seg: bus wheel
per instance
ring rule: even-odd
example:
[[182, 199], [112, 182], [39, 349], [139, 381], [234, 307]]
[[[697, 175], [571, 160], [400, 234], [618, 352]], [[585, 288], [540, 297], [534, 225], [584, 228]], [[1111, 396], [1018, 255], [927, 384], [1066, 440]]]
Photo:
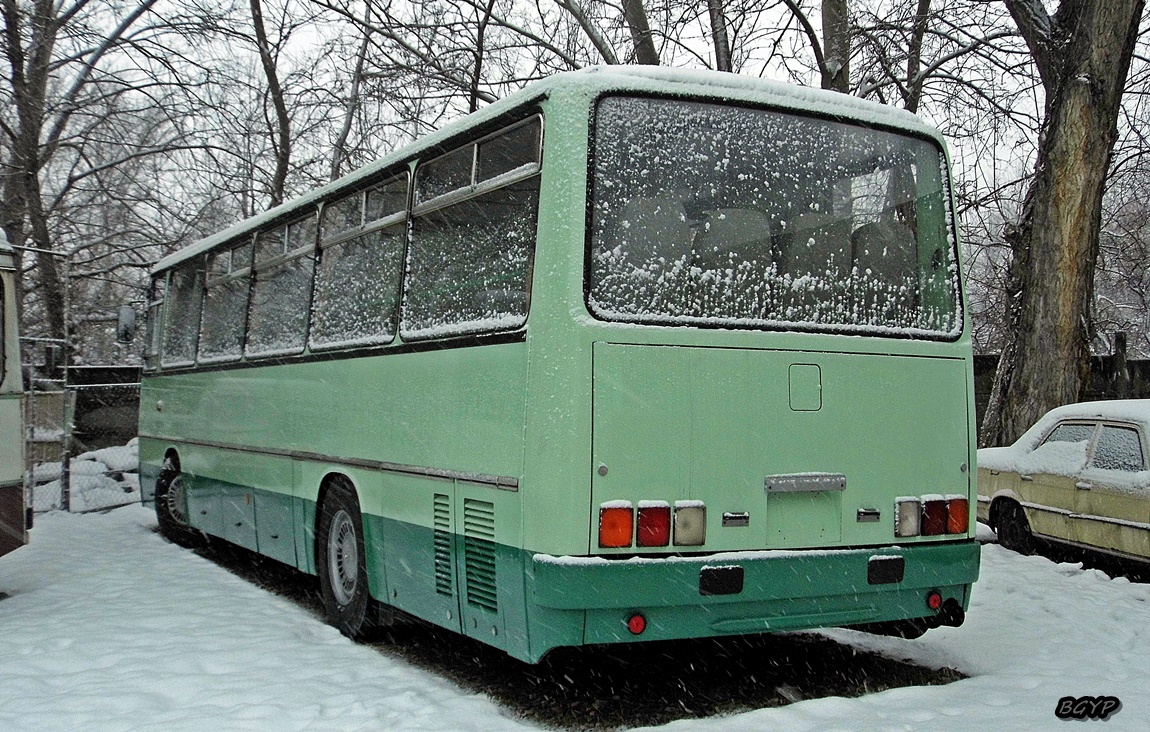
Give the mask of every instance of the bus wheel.
[[320, 581], [321, 591], [329, 622], [347, 636], [354, 639], [363, 637], [372, 624], [369, 620], [371, 605], [368, 586], [361, 513], [356, 499], [349, 486], [338, 481], [330, 487], [321, 507], [317, 538], [317, 572]]
[[1022, 508], [1019, 504], [1013, 501], [1006, 501], [998, 508], [996, 525], [999, 541], [1002, 546], [1023, 555], [1033, 554], [1035, 542], [1028, 521]]
[[187, 515], [187, 506], [186, 485], [181, 473], [170, 460], [166, 460], [156, 483], [154, 499], [155, 510], [161, 534], [171, 542], [186, 548], [194, 548], [204, 543], [204, 537], [200, 532], [190, 526]]

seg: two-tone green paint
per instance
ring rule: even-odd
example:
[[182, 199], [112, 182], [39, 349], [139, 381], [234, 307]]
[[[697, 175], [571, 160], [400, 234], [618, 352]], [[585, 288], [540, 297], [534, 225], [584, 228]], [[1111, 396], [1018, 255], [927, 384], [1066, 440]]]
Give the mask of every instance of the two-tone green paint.
[[[292, 548], [274, 556], [310, 573], [315, 571], [315, 517], [325, 480], [336, 473], [352, 481], [362, 509], [371, 593], [380, 600], [533, 661], [555, 646], [634, 640], [622, 625], [627, 612], [642, 610], [650, 622], [643, 639], [687, 637], [922, 617], [925, 590], [937, 589], [966, 608], [979, 557], [972, 530], [946, 539], [912, 537], [892, 550], [894, 498], [938, 493], [970, 495], [974, 424], [970, 328], [956, 342], [785, 332], [622, 325], [593, 320], [583, 302], [589, 113], [598, 95], [609, 91], [664, 92], [665, 80], [588, 74], [535, 89], [523, 113], [542, 107], [546, 126], [529, 316], [522, 341], [411, 352], [400, 340], [376, 352], [326, 360], [292, 359], [146, 373], [142, 390], [140, 455], [146, 491], [169, 450], [177, 454], [189, 488], [190, 519], [200, 528], [263, 552], [290, 533]], [[596, 537], [599, 503], [613, 500], [703, 500], [707, 506], [707, 541], [691, 559], [676, 558], [678, 547], [643, 549], [662, 561], [553, 562], [544, 558], [633, 554], [635, 549], [599, 550]], [[809, 109], [807, 97], [776, 97], [742, 81], [723, 88], [683, 81], [677, 94]], [[769, 495], [764, 485], [767, 476], [810, 472], [842, 473], [848, 482], [844, 491]], [[748, 582], [738, 596], [700, 596], [698, 570], [720, 551], [722, 563], [744, 566]], [[893, 585], [867, 585], [866, 559], [893, 551], [907, 558], [907, 578]], [[515, 491], [460, 478], [474, 474], [512, 479]], [[490, 106], [483, 119], [511, 113], [520, 102], [515, 97]], [[749, 513], [748, 526], [722, 526], [723, 512]], [[419, 147], [384, 160], [373, 169], [383, 170], [421, 152]], [[364, 467], [363, 460], [411, 467], [415, 472]], [[486, 593], [488, 563], [494, 562], [494, 602]], [[877, 509], [879, 522], [859, 521], [858, 509]], [[466, 122], [435, 136], [433, 143], [462, 133]], [[760, 556], [766, 549], [812, 550]]]
[[[475, 538], [454, 531], [457, 519], [442, 527], [448, 545], [446, 581], [437, 570], [437, 529], [364, 513], [364, 529], [371, 594], [381, 602], [502, 649], [521, 660], [537, 661], [554, 646], [635, 641], [625, 626], [628, 615], [640, 611], [647, 619], [646, 641], [797, 629], [927, 616], [925, 596], [932, 589], [966, 609], [978, 565], [978, 544], [968, 541], [893, 548], [832, 550], [811, 552], [759, 552], [666, 559], [586, 560], [533, 553], [498, 542], [487, 542], [492, 561], [495, 599], [470, 597], [469, 552]], [[304, 557], [314, 558], [314, 502], [246, 486], [184, 473], [193, 522], [198, 528], [308, 571]], [[699, 575], [703, 567], [741, 565], [746, 574], [743, 592], [730, 595], [700, 596]], [[902, 556], [906, 562], [906, 577], [898, 584], [867, 585], [867, 563], [874, 556]], [[439, 480], [430, 498], [446, 497], [452, 518], [465, 515], [470, 495], [490, 500], [491, 494]], [[300, 552], [276, 556], [284, 538], [301, 547]], [[371, 492], [356, 485], [362, 501]], [[228, 526], [224, 521], [237, 519], [243, 526]]]

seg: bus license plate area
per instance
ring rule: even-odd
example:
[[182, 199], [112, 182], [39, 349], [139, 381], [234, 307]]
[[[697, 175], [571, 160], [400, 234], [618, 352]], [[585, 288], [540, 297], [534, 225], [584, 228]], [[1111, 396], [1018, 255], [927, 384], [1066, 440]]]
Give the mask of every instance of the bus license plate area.
[[874, 585], [883, 584], [894, 584], [902, 581], [905, 573], [905, 559], [900, 556], [873, 556], [868, 560], [867, 575], [868, 584]]
[[704, 567], [700, 570], [699, 583], [699, 594], [705, 596], [720, 595], [729, 595], [741, 593], [744, 585], [744, 569], [740, 566], [724, 566], [722, 567]]

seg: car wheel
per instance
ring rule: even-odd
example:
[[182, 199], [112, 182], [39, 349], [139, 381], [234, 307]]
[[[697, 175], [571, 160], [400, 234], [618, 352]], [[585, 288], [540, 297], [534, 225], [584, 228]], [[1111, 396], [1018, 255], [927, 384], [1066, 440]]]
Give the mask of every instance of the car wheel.
[[329, 622], [347, 636], [354, 639], [363, 637], [372, 626], [371, 617], [372, 602], [369, 594], [360, 508], [350, 485], [341, 480], [331, 485], [321, 507], [317, 535], [317, 568], [323, 600]]
[[1017, 502], [1007, 501], [999, 507], [997, 519], [997, 531], [1000, 544], [1006, 548], [1021, 554], [1028, 555], [1034, 552], [1035, 542], [1023, 508]]
[[189, 524], [187, 512], [186, 484], [179, 469], [171, 459], [166, 459], [156, 483], [154, 498], [154, 506], [161, 534], [171, 542], [186, 548], [194, 548], [204, 544], [204, 535]]

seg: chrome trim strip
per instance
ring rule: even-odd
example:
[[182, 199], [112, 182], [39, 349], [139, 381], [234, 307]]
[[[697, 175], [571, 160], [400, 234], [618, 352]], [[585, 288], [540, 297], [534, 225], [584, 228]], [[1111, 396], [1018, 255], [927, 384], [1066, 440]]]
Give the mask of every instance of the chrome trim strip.
[[518, 478], [492, 475], [356, 458], [344, 458], [305, 451], [245, 446], [202, 440], [182, 439], [153, 435], [141, 434], [140, 437], [167, 442], [243, 452], [269, 455], [307, 461], [331, 463], [397, 474], [408, 475], [445, 480], [453, 480], [515, 492], [519, 489]]
[[1137, 561], [1144, 563], [1150, 561], [1150, 557], [1128, 553], [1116, 550], [1055, 537], [1042, 534], [1035, 535], [1043, 540], [1087, 551], [1100, 553], [1119, 558]]
[[1027, 502], [1021, 502], [1022, 507], [1049, 513], [1057, 514], [1069, 518], [1073, 512], [1063, 509]]
[[765, 489], [767, 493], [813, 492], [832, 491], [841, 491], [846, 489], [846, 476], [842, 474], [822, 473], [798, 473], [792, 474], [771, 475], [765, 478]]
[[1070, 513], [1069, 518], [1073, 519], [1088, 520], [1142, 530], [1150, 530], [1150, 523], [1145, 523], [1107, 517], [1087, 514]]

